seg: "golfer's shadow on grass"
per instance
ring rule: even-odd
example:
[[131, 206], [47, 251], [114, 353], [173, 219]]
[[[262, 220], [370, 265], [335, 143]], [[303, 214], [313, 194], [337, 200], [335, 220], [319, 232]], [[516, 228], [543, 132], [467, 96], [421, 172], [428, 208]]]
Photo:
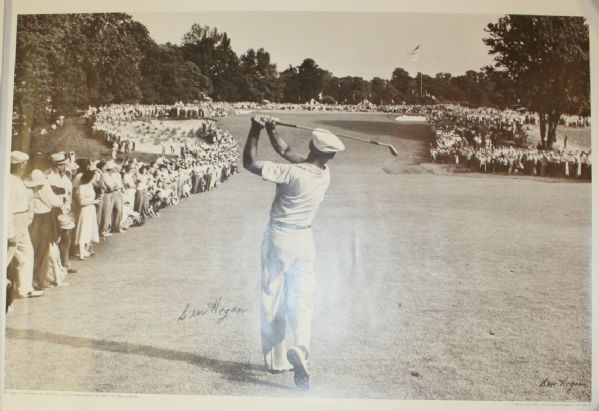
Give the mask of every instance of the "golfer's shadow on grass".
[[259, 374], [265, 373], [265, 367], [246, 363], [218, 360], [192, 353], [159, 348], [151, 346], [77, 337], [58, 334], [43, 331], [6, 328], [6, 334], [7, 338], [37, 341], [43, 341], [72, 347], [118, 353], [137, 355], [174, 361], [180, 361], [221, 374], [230, 381], [244, 383], [251, 383], [295, 392], [297, 390], [293, 387], [262, 380], [258, 378]]

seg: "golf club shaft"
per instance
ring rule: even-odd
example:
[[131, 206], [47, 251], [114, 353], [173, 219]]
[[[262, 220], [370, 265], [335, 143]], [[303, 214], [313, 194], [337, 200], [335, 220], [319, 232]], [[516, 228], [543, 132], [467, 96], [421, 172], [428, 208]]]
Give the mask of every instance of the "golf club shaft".
[[[337, 136], [358, 141], [360, 141], [377, 145], [388, 147], [391, 151], [393, 155], [397, 156], [398, 154], [397, 150], [390, 144], [384, 143], [374, 140], [370, 140], [342, 134], [334, 133]], [[302, 129], [312, 131], [316, 129], [296, 124], [292, 124], [280, 122], [277, 121], [277, 124], [282, 126]]]

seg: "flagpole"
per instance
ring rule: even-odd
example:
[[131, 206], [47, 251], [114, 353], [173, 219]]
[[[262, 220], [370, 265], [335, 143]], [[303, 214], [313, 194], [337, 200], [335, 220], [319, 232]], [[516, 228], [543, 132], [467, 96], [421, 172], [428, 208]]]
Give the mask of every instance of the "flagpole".
[[[422, 83], [423, 79], [422, 66], [422, 56], [420, 52], [420, 55], [420, 90], [420, 96], [422, 100]], [[420, 42], [419, 44], [421, 45], [422, 43]]]
[[[420, 49], [421, 45], [421, 41], [412, 51], [406, 54], [410, 55], [412, 60], [414, 61], [418, 59], [419, 59], [419, 53], [415, 53]], [[419, 65], [420, 67], [419, 71], [420, 75], [420, 98], [422, 98], [423, 84], [422, 61], [421, 63], [421, 60]]]

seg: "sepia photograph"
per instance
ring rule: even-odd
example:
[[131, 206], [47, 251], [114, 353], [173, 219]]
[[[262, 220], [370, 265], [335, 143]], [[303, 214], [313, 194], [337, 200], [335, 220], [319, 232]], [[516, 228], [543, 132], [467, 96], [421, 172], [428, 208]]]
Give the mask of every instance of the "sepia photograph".
[[550, 12], [445, 11], [320, 9], [192, 10], [148, 8], [23, 12], [14, 4], [4, 12], [12, 32], [4, 32], [2, 129], [4, 270], [3, 410], [23, 410], [25, 398], [34, 398], [40, 410], [55, 395], [77, 402], [86, 398], [194, 398], [199, 402], [222, 397], [285, 400], [299, 408], [300, 400], [393, 400], [386, 407], [404, 403], [489, 402], [560, 405], [592, 409], [592, 183], [591, 40], [596, 40], [597, 9], [591, 3]]

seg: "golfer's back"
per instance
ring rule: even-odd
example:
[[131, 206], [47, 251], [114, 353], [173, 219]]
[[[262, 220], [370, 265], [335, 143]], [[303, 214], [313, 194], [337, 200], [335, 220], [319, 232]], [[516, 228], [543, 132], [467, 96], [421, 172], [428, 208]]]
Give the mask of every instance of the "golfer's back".
[[327, 166], [324, 170], [310, 163], [290, 164], [279, 164], [266, 161], [261, 172], [264, 180], [277, 183], [276, 194], [270, 211], [271, 221], [300, 226], [310, 226], [317, 210], [322, 201], [330, 183], [330, 174]]

